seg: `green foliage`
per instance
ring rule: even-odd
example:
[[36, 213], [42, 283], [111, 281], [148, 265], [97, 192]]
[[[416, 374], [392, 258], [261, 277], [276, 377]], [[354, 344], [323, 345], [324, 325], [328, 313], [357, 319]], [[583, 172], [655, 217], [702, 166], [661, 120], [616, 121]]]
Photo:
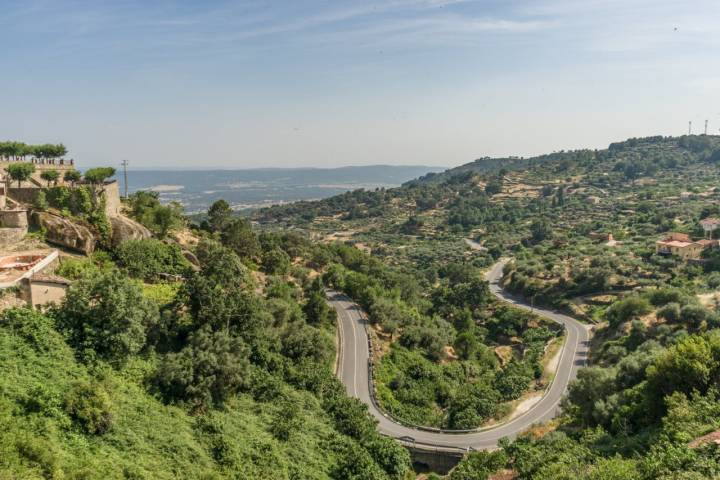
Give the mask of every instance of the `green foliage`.
[[158, 192], [138, 191], [131, 195], [128, 201], [130, 206], [130, 212], [132, 217], [147, 228], [157, 236], [162, 239], [171, 231], [179, 228], [183, 225], [184, 221], [182, 213], [182, 207], [176, 203], [171, 203], [168, 205], [162, 205], [159, 200], [159, 196]]
[[84, 172], [84, 179], [89, 182], [93, 184], [100, 184], [104, 182], [108, 179], [115, 175], [116, 171], [113, 167], [98, 167], [92, 168]]
[[64, 181], [71, 183], [74, 186], [77, 182], [81, 180], [82, 176], [82, 175], [79, 171], [74, 169], [66, 170], [63, 176]]
[[104, 387], [98, 383], [90, 383], [83, 381], [79, 381], [72, 385], [65, 398], [65, 409], [69, 416], [87, 433], [99, 435], [106, 433], [111, 427], [113, 423], [113, 407], [110, 397]]
[[18, 182], [18, 189], [21, 185], [21, 182], [26, 181], [31, 177], [35, 170], [35, 166], [31, 163], [11, 163], [7, 168], [7, 172], [10, 179]]
[[219, 232], [223, 231], [230, 221], [232, 215], [232, 211], [228, 203], [223, 199], [219, 199], [212, 204], [209, 208], [207, 214], [208, 217], [207, 222], [208, 229], [212, 232]]
[[533, 221], [531, 225], [530, 224], [531, 239], [533, 243], [538, 243], [543, 241], [552, 237], [552, 229], [547, 219], [540, 218]]
[[647, 314], [651, 311], [650, 305], [648, 301], [641, 297], [636, 296], [632, 296], [616, 302], [606, 311], [606, 316], [611, 323], [616, 324], [622, 323], [634, 318]]
[[327, 324], [334, 319], [334, 311], [328, 305], [326, 299], [322, 282], [320, 278], [316, 278], [305, 293], [306, 302], [303, 307], [303, 311], [309, 323], [316, 325], [320, 325]]
[[199, 330], [191, 335], [187, 345], [180, 352], [168, 354], [158, 370], [156, 380], [158, 387], [166, 399], [184, 404], [195, 410], [202, 410], [214, 405], [223, 404], [231, 394], [236, 393], [245, 381], [248, 367], [248, 350], [241, 339], [233, 337], [222, 331], [213, 332], [207, 327]]
[[74, 347], [82, 358], [90, 360], [96, 357], [118, 364], [124, 363], [130, 356], [139, 352], [145, 345], [147, 330], [158, 322], [158, 310], [156, 305], [144, 297], [140, 288], [129, 281], [117, 271], [111, 270], [86, 277], [74, 283], [68, 291], [65, 299], [55, 313], [60, 328], [67, 334], [69, 343]]
[[125, 270], [130, 276], [148, 281], [156, 281], [161, 278], [161, 274], [176, 275], [185, 275], [190, 267], [189, 263], [184, 257], [178, 245], [165, 243], [156, 239], [149, 239], [129, 240], [120, 244], [116, 249], [115, 254], [119, 266]]
[[42, 191], [39, 191], [35, 200], [35, 207], [40, 210], [47, 210], [49, 206], [46, 195], [45, 191], [40, 190]]
[[60, 177], [60, 173], [56, 170], [52, 169], [48, 170], [43, 170], [40, 175], [42, 179], [48, 182], [48, 187], [51, 183], [56, 184]]
[[498, 392], [485, 383], [478, 382], [463, 385], [452, 400], [448, 409], [448, 426], [453, 429], [470, 429], [480, 425], [496, 413], [500, 400], [500, 396]]
[[114, 268], [114, 264], [103, 251], [95, 251], [90, 258], [73, 258], [71, 257], [61, 258], [60, 265], [56, 268], [56, 273], [71, 280], [77, 280], [91, 276]]
[[283, 275], [287, 273], [291, 264], [291, 260], [288, 254], [280, 248], [272, 248], [272, 249], [264, 251], [262, 255], [262, 268], [264, 272], [270, 275]]
[[245, 219], [240, 218], [236, 218], [229, 221], [221, 233], [221, 240], [224, 245], [233, 250], [242, 260], [254, 260], [261, 254], [260, 244], [255, 233], [253, 232], [249, 222]]
[[474, 452], [466, 456], [458, 466], [452, 470], [449, 476], [449, 480], [487, 480], [491, 474], [504, 467], [507, 462], [507, 455], [502, 450], [490, 452]]

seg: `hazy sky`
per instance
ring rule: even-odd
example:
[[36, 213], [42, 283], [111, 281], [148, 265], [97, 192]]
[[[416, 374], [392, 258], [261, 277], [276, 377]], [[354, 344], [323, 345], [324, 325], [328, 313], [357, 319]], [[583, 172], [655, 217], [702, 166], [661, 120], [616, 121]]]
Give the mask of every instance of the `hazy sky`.
[[457, 165], [481, 156], [526, 155], [580, 147], [600, 147], [631, 136], [683, 134], [692, 118], [697, 133], [707, 118], [714, 133], [720, 129], [720, 0], [613, 0], [467, 1], [417, 0], [359, 1], [124, 1], [0, 0], [0, 138], [37, 142], [63, 141], [82, 165], [116, 164], [127, 157], [133, 167], [198, 167], [333, 166], [382, 163], [393, 164]]

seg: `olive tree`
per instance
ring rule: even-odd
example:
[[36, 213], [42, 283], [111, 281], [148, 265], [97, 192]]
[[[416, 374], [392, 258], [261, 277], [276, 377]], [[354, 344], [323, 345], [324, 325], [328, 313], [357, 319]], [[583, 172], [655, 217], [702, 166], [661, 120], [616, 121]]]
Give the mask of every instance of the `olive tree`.
[[7, 171], [10, 179], [14, 180], [18, 182], [18, 188], [20, 188], [22, 182], [28, 180], [35, 171], [35, 166], [30, 163], [14, 163], [7, 166]]

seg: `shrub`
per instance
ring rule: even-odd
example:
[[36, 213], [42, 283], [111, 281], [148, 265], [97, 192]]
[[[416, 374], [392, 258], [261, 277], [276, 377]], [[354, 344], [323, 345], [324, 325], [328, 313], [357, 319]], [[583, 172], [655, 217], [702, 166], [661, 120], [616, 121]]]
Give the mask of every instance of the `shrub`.
[[123, 363], [129, 355], [137, 353], [145, 344], [147, 329], [158, 322], [159, 315], [157, 306], [151, 301], [143, 297], [141, 289], [115, 270], [91, 275], [75, 283], [71, 286], [63, 303], [55, 312], [59, 327], [67, 333], [68, 341], [76, 350], [80, 356], [89, 359], [96, 356], [115, 363]]
[[151, 239], [129, 240], [121, 243], [116, 250], [115, 254], [119, 265], [128, 272], [131, 276], [149, 281], [157, 280], [161, 274], [184, 275], [190, 266], [189, 262], [185, 259], [178, 245], [165, 243], [159, 240], [150, 238]]
[[627, 321], [634, 317], [642, 316], [650, 312], [651, 308], [649, 302], [644, 298], [636, 296], [632, 296], [622, 300], [617, 301], [613, 303], [606, 313], [606, 316], [611, 323], [612, 324], [616, 325]]
[[288, 254], [284, 251], [278, 248], [272, 248], [272, 249], [265, 251], [262, 256], [262, 267], [264, 272], [270, 275], [285, 275], [288, 271], [291, 264], [291, 260]]
[[79, 381], [73, 385], [67, 394], [65, 401], [65, 409], [69, 416], [87, 433], [100, 435], [106, 432], [111, 428], [113, 421], [112, 403], [110, 397], [105, 389], [99, 383], [91, 383], [83, 381]]
[[206, 327], [192, 334], [187, 346], [178, 353], [172, 353], [165, 356], [157, 372], [156, 383], [166, 399], [187, 405], [194, 410], [201, 410], [211, 406], [221, 404], [245, 383], [248, 367], [248, 349], [240, 338], [234, 337], [223, 332], [213, 332]]
[[676, 322], [680, 319], [681, 309], [680, 304], [673, 302], [669, 303], [660, 309], [657, 313], [657, 317], [665, 320], [672, 323]]

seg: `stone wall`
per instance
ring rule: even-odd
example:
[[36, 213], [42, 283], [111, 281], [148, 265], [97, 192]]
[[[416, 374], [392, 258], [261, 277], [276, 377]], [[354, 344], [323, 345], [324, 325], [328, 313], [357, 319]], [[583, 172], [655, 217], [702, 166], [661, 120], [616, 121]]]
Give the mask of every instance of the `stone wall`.
[[[31, 181], [22, 182], [20, 188], [27, 188], [32, 187], [45, 186], [47, 182], [41, 178], [42, 172], [48, 170], [55, 170], [60, 173], [60, 177], [58, 181], [58, 185], [64, 185], [63, 176], [66, 171], [75, 169], [74, 165], [70, 163], [70, 160], [62, 160], [58, 159], [53, 163], [41, 163], [28, 161], [24, 163], [33, 163], [35, 170], [31, 177]], [[0, 176], [4, 176], [8, 166], [16, 162], [0, 161]], [[13, 181], [11, 185], [14, 185], [17, 189], [17, 182]]]
[[4, 248], [9, 247], [15, 245], [23, 239], [27, 233], [27, 228], [0, 228], [0, 248]]
[[28, 227], [28, 214], [27, 210], [0, 210], [0, 228], [24, 228], [26, 231]]
[[121, 202], [119, 192], [118, 182], [114, 180], [109, 182], [104, 185], [103, 190], [106, 200], [106, 214], [111, 217], [121, 214]]
[[8, 196], [13, 199], [21, 203], [32, 205], [36, 203], [37, 196], [42, 189], [35, 187], [23, 187], [19, 188], [15, 187], [11, 187], [8, 191]]
[[65, 297], [67, 290], [69, 286], [69, 282], [59, 279], [55, 279], [48, 277], [41, 276], [39, 277], [33, 277], [26, 281], [25, 288], [29, 290], [26, 298], [29, 305], [37, 309], [41, 309], [50, 304], [60, 304]]

